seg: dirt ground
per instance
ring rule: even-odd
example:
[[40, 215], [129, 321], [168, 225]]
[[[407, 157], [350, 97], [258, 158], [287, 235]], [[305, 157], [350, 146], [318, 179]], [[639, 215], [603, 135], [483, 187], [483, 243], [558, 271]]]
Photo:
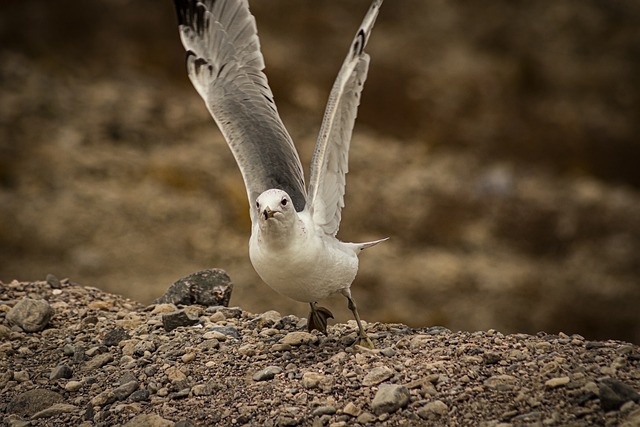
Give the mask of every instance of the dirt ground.
[[[368, 321], [399, 322], [414, 326], [443, 325], [453, 330], [519, 332], [579, 333], [590, 339], [619, 339], [640, 343], [640, 141], [640, 27], [640, 6], [632, 0], [612, 3], [566, 1], [542, 4], [405, 1], [384, 3], [368, 48], [372, 60], [352, 145], [346, 202], [339, 238], [353, 242], [390, 236], [390, 241], [364, 252], [353, 291], [362, 316]], [[260, 281], [248, 260], [249, 215], [243, 183], [229, 150], [187, 78], [171, 2], [104, 0], [80, 4], [66, 0], [49, 4], [33, 0], [0, 4], [0, 280], [42, 280], [48, 272], [147, 303], [162, 294], [173, 281], [195, 271], [215, 266], [227, 270], [236, 285], [231, 304], [256, 313], [270, 309], [306, 317], [306, 306], [279, 296]], [[250, 3], [257, 20], [270, 81], [282, 117], [308, 166], [328, 91], [368, 2], [306, 3], [280, 0]], [[343, 297], [328, 302], [340, 324], [351, 318]]]

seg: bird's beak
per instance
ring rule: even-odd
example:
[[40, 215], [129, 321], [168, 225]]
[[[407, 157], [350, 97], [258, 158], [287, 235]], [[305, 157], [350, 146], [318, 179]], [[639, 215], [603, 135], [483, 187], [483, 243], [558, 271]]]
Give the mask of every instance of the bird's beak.
[[269, 220], [268, 219], [273, 217], [275, 213], [275, 211], [273, 211], [267, 206], [262, 213], [264, 216], [265, 220]]

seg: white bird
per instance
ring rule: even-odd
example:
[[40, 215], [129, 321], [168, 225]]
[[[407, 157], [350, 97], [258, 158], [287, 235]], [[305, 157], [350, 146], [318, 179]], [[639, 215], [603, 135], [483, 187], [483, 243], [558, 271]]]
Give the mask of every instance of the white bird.
[[310, 303], [311, 311], [308, 321], [309, 332], [315, 328], [326, 335], [327, 318], [334, 318], [328, 309], [316, 305], [317, 301], [339, 292], [347, 298], [349, 308], [354, 314], [359, 330], [357, 344], [373, 347], [362, 325], [350, 288], [357, 273], [359, 252], [386, 239], [363, 243], [345, 243], [336, 238], [344, 205], [345, 175], [348, 170], [348, 154], [352, 132], [369, 63], [369, 56], [364, 50], [383, 0], [373, 1], [352, 43], [331, 91], [311, 164], [309, 188], [305, 190], [302, 166], [293, 142], [279, 116], [267, 80], [254, 17], [249, 12], [248, 0], [175, 0], [181, 40], [187, 52], [186, 60], [189, 77], [227, 141], [241, 171], [249, 198], [252, 229], [249, 245], [251, 263], [264, 282], [279, 293], [298, 301]]

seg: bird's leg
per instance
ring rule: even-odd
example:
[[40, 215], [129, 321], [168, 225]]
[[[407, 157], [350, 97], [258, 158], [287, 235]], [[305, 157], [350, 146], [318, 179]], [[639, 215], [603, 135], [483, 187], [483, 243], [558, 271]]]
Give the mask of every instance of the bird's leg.
[[311, 309], [310, 313], [308, 317], [308, 331], [310, 332], [315, 329], [319, 331], [325, 335], [327, 335], [327, 319], [334, 318], [331, 312], [327, 308], [323, 307], [316, 307], [316, 303], [312, 302], [310, 305]]
[[358, 345], [372, 349], [375, 347], [367, 335], [362, 324], [362, 322], [358, 313], [356, 305], [351, 295], [350, 289], [346, 288], [341, 291], [343, 295], [347, 298], [348, 302], [348, 307], [353, 313], [358, 326], [359, 331], [358, 336], [354, 344], [354, 345]]

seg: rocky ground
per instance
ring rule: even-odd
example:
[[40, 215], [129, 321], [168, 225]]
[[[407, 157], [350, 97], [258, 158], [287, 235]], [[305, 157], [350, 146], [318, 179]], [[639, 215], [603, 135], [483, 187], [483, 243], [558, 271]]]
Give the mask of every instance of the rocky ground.
[[[45, 281], [0, 283], [0, 409], [6, 425], [188, 426], [199, 425], [331, 426], [362, 425], [476, 425], [491, 426], [530, 425], [640, 425], [640, 347], [620, 341], [589, 341], [578, 335], [504, 335], [498, 331], [453, 332], [441, 327], [413, 328], [400, 324], [369, 323], [366, 328], [377, 349], [352, 348], [356, 330], [353, 320], [330, 326], [328, 336], [306, 333], [306, 319], [269, 312], [258, 314], [218, 305], [177, 305], [166, 302], [146, 306], [119, 296], [50, 276]], [[195, 300], [212, 304], [216, 297], [228, 298], [227, 282], [196, 292], [187, 279], [174, 292]]]
[[[345, 208], [338, 238], [349, 241], [365, 241], [389, 236], [390, 240], [362, 253], [359, 273], [352, 289], [365, 319], [416, 326], [439, 324], [453, 330], [499, 330], [505, 333], [577, 333], [589, 339], [618, 339], [640, 344], [640, 167], [640, 120], [640, 3], [636, 0], [526, 3], [498, 0], [489, 6], [466, 1], [436, 2], [407, 0], [384, 2], [368, 47], [372, 59], [352, 142]], [[306, 306], [278, 295], [259, 280], [248, 260], [249, 207], [242, 179], [228, 148], [187, 77], [172, 1], [91, 0], [0, 2], [0, 280], [37, 280], [52, 273], [148, 304], [178, 278], [215, 265], [226, 269], [237, 283], [231, 302], [249, 311], [306, 315]], [[269, 78], [281, 115], [308, 166], [329, 89], [369, 1], [307, 2], [250, 1], [257, 23]], [[342, 320], [351, 316], [342, 297], [326, 303]]]

